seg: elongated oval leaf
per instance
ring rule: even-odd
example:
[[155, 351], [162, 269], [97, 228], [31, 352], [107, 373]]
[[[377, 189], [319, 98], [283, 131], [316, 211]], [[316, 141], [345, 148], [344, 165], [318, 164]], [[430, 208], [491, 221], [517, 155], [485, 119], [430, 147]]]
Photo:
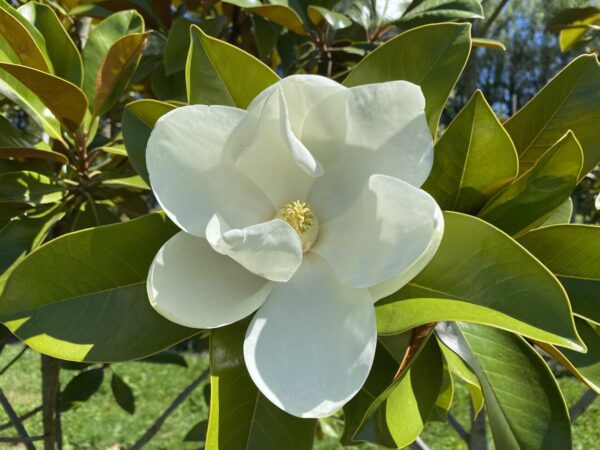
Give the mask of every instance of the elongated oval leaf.
[[446, 320], [478, 322], [509, 330], [529, 337], [578, 350], [583, 348], [575, 329], [567, 296], [561, 285], [548, 269], [507, 235], [480, 219], [459, 213], [446, 212], [444, 237], [436, 254], [428, 266], [404, 288], [377, 304], [378, 333], [395, 334], [422, 324]]
[[67, 81], [36, 69], [24, 66], [6, 63], [0, 63], [0, 69], [6, 71], [16, 78], [35, 94], [52, 113], [63, 125], [67, 129], [72, 132], [76, 132], [83, 121], [87, 105], [87, 101], [83, 92], [75, 85]]
[[143, 99], [128, 104], [124, 109], [122, 123], [122, 129], [124, 142], [129, 160], [137, 172], [145, 182], [149, 184], [149, 177], [146, 165], [146, 146], [152, 130], [157, 120], [163, 115], [176, 108], [172, 104], [148, 99]]
[[96, 94], [94, 108], [94, 115], [100, 115], [106, 112], [115, 102], [123, 92], [140, 60], [142, 51], [146, 43], [147, 35], [143, 33], [130, 34], [120, 39], [110, 48], [99, 69], [96, 80]]
[[560, 390], [550, 370], [541, 357], [524, 339], [509, 333], [480, 325], [459, 323], [454, 325], [446, 332], [437, 332], [443, 342], [463, 358], [477, 375], [484, 392], [487, 411], [496, 448], [506, 450], [542, 449], [570, 449], [572, 444], [568, 411]]
[[57, 238], [27, 256], [13, 271], [0, 298], [0, 317], [15, 335], [40, 352], [66, 360], [111, 362], [141, 358], [153, 354], [195, 334], [198, 330], [182, 327], [167, 320], [154, 311], [147, 298], [145, 279], [152, 260], [163, 243], [176, 232], [177, 228], [160, 213], [154, 213], [132, 221], [80, 231]]
[[558, 349], [550, 344], [538, 343], [538, 345], [565, 366], [572, 373], [593, 390], [600, 395], [600, 331], [597, 325], [595, 326], [580, 318], [576, 318], [576, 324], [579, 332], [588, 350], [585, 354], [564, 349]]
[[49, 177], [45, 175], [30, 171], [20, 171], [16, 172], [9, 172], [0, 174], [0, 204], [7, 203], [23, 203], [44, 204], [57, 202], [66, 190], [66, 186], [58, 179]]
[[483, 9], [481, 5], [481, 0], [424, 0], [408, 12], [402, 17], [401, 22], [413, 26], [425, 23], [430, 23], [450, 21], [461, 19], [479, 19], [483, 18]]
[[574, 312], [595, 322], [600, 324], [600, 227], [587, 225], [566, 224], [546, 227], [531, 231], [519, 238], [519, 243], [529, 250], [557, 276], [565, 288], [569, 296]]
[[245, 449], [278, 450], [282, 449], [297, 450], [310, 450], [313, 443], [316, 419], [302, 419], [289, 415], [272, 404], [260, 393], [252, 381], [246, 369], [243, 357], [243, 341], [249, 321], [245, 320], [229, 326], [213, 330], [211, 334], [210, 347], [211, 388], [208, 431], [205, 448], [209, 450], [232, 450]]
[[386, 421], [391, 434], [398, 448], [404, 448], [414, 441], [421, 433], [434, 407], [442, 386], [443, 376], [443, 362], [442, 355], [435, 339], [429, 339], [413, 365], [402, 379], [394, 388], [387, 399], [386, 406]]
[[565, 136], [546, 152], [529, 171], [523, 174], [487, 203], [479, 213], [480, 217], [512, 235], [517, 235], [540, 224], [552, 214], [554, 210], [567, 200], [577, 184], [583, 161], [583, 156], [580, 145], [572, 133], [568, 132]]
[[128, 10], [113, 14], [101, 22], [93, 29], [85, 46], [83, 51], [84, 75], [83, 90], [88, 100], [90, 110], [94, 110], [97, 82], [97, 77], [100, 72], [102, 64], [106, 57], [110, 49], [118, 40], [127, 35], [135, 33], [143, 33], [144, 29], [144, 25], [142, 17], [136, 11]]
[[28, 2], [19, 8], [19, 12], [39, 30], [45, 41], [45, 47], [54, 70], [54, 74], [61, 78], [67, 80], [80, 87], [82, 83], [83, 75], [83, 64], [78, 50], [74, 43], [51, 7], [42, 3], [32, 2]]
[[477, 91], [468, 103], [459, 113], [435, 145], [435, 153], [434, 164], [430, 175], [423, 188], [434, 197], [442, 209], [471, 213], [477, 212], [493, 194], [513, 179], [518, 174], [518, 156], [511, 140], [480, 91]]
[[598, 118], [600, 114], [600, 66], [596, 55], [583, 55], [574, 60], [554, 78], [527, 104], [504, 124], [513, 140], [520, 157], [520, 171], [524, 172], [530, 169], [567, 131], [572, 130], [581, 145], [584, 155], [584, 163], [580, 178], [589, 173], [600, 161], [600, 127], [598, 127]]
[[421, 86], [426, 100], [426, 110], [429, 126], [435, 137], [440, 116], [448, 97], [462, 72], [471, 50], [470, 29], [469, 24], [453, 24], [447, 23], [423, 26], [405, 32], [390, 40], [371, 53], [355, 66], [343, 83], [349, 87], [365, 84], [397, 80], [406, 80]]
[[198, 26], [191, 26], [191, 44], [186, 65], [186, 81], [189, 104], [197, 103], [210, 105], [217, 104], [246, 108], [253, 98], [259, 93], [272, 84], [278, 81], [279, 77], [266, 65], [251, 55], [225, 42], [208, 36]]
[[318, 26], [324, 22], [330, 26], [334, 30], [346, 28], [350, 26], [352, 22], [348, 17], [341, 13], [333, 11], [323, 7], [313, 5], [309, 5], [307, 10], [308, 16], [313, 24]]
[[[50, 68], [42, 50], [44, 40], [36, 29], [30, 24], [17, 12], [3, 0], [0, 3], [0, 34], [11, 49], [10, 55], [7, 55], [7, 49], [3, 48], [4, 57], [2, 60], [18, 63], [46, 72], [50, 72]], [[38, 41], [34, 38], [34, 34]]]

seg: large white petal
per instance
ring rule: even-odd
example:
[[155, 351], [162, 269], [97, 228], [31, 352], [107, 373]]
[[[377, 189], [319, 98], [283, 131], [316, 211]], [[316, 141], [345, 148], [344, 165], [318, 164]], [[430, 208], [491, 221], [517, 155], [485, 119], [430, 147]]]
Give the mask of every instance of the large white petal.
[[423, 268], [436, 251], [442, 236], [444, 224], [442, 213], [434, 199], [424, 191], [396, 178], [377, 174], [370, 177], [367, 185], [355, 203], [346, 211], [334, 219], [321, 225], [319, 236], [312, 250], [322, 256], [329, 264], [341, 282], [352, 287], [370, 288], [387, 281], [398, 280], [403, 283], [407, 282]]
[[307, 200], [317, 209], [321, 221], [326, 221], [340, 214], [353, 203], [362, 190], [370, 175], [378, 173], [399, 178], [414, 186], [421, 186], [430, 173], [433, 161], [433, 143], [424, 112], [425, 101], [420, 87], [405, 81], [394, 81], [385, 83], [360, 86], [334, 93], [314, 106], [306, 118], [300, 139], [325, 168], [325, 174], [314, 182]]
[[150, 269], [147, 284], [148, 293], [152, 306], [162, 315], [169, 320], [182, 325], [195, 328], [215, 328], [235, 322], [249, 315], [261, 306], [271, 291], [273, 283], [250, 273], [233, 260], [214, 251], [206, 240], [180, 231], [163, 245], [157, 254]]
[[173, 221], [185, 231], [198, 236], [204, 236], [204, 230], [212, 215], [218, 212], [233, 226], [240, 227], [270, 219], [275, 215], [275, 208], [259, 188], [238, 172], [231, 157], [224, 153], [225, 142], [234, 128], [240, 123], [246, 113], [239, 109], [221, 106], [192, 105], [175, 109], [159, 119], [149, 139], [146, 157], [152, 187], [159, 203]]
[[232, 229], [222, 217], [215, 215], [210, 221], [206, 230], [206, 237], [211, 246], [217, 251], [232, 258], [252, 273], [273, 281], [284, 282], [289, 280], [301, 264], [303, 254], [301, 241], [297, 233], [289, 224], [282, 220], [276, 219], [240, 229]]
[[304, 198], [315, 177], [322, 175], [321, 166], [291, 130], [288, 107], [281, 89], [275, 89], [262, 105], [260, 112], [256, 116], [248, 114], [231, 136], [227, 144], [227, 151], [234, 155], [236, 167], [265, 193], [274, 205], [280, 207], [291, 201]]
[[371, 367], [376, 345], [376, 325], [372, 299], [367, 289], [351, 289], [340, 284], [325, 262], [317, 254], [306, 254], [304, 262], [291, 280], [284, 284], [276, 284], [266, 302], [257, 312], [248, 328], [244, 344], [244, 355], [247, 367], [254, 382], [265, 396], [278, 407], [298, 417], [325, 417], [337, 411], [359, 391], [367, 377]]
[[348, 89], [327, 77], [317, 75], [303, 74], [300, 75], [292, 75], [284, 78], [267, 88], [252, 101], [248, 108], [249, 116], [259, 115], [268, 99], [276, 90], [281, 90], [283, 94], [289, 109], [289, 119], [292, 131], [299, 136], [302, 129], [305, 118], [314, 105], [335, 92]]

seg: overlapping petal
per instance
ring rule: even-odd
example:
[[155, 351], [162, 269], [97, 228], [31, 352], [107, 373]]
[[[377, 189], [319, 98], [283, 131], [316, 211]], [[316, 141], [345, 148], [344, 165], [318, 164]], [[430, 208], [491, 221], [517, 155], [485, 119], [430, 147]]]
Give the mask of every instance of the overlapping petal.
[[241, 227], [267, 220], [274, 216], [275, 208], [261, 190], [236, 169], [231, 158], [224, 151], [226, 139], [246, 114], [243, 110], [221, 106], [192, 105], [176, 109], [160, 118], [149, 139], [147, 150], [147, 163], [151, 184], [158, 201], [167, 214], [181, 229], [197, 236], [204, 236], [205, 228], [213, 214], [220, 213], [232, 226]]
[[249, 315], [261, 306], [271, 291], [273, 283], [250, 273], [232, 259], [215, 252], [204, 238], [200, 238], [180, 231], [163, 245], [156, 256], [150, 269], [147, 284], [148, 293], [152, 306], [164, 317], [176, 323], [193, 328], [215, 328], [235, 322]]
[[263, 394], [273, 403], [291, 414], [301, 417], [325, 417], [336, 411], [357, 393], [363, 384], [370, 370], [376, 346], [376, 326], [372, 299], [367, 289], [352, 289], [341, 285], [325, 262], [317, 254], [306, 254], [304, 263], [288, 283], [275, 285], [268, 299], [255, 315], [248, 329], [244, 345], [244, 354], [247, 367], [252, 378]]
[[319, 237], [312, 250], [322, 256], [329, 264], [340, 281], [346, 285], [357, 288], [369, 288], [388, 281], [396, 280], [394, 286], [407, 282], [418, 273], [431, 258], [437, 249], [443, 233], [443, 217], [438, 205], [432, 197], [424, 191], [396, 178], [383, 175], [373, 175], [368, 179], [368, 184], [351, 207], [336, 218], [321, 225]]
[[315, 105], [306, 118], [301, 135], [302, 141], [324, 168], [324, 175], [315, 180], [308, 197], [309, 203], [316, 207], [322, 221], [327, 221], [340, 214], [350, 206], [360, 194], [370, 174], [382, 174], [399, 178], [414, 186], [421, 186], [430, 173], [433, 161], [433, 145], [424, 110], [425, 100], [419, 87], [406, 81], [395, 81], [384, 83], [360, 86], [335, 92]]
[[254, 274], [273, 281], [284, 282], [290, 279], [302, 262], [302, 247], [300, 239], [296, 232], [289, 224], [282, 220], [276, 219], [240, 229], [231, 229], [221, 216], [215, 214], [208, 225], [206, 231], [206, 238], [214, 250], [233, 259]]

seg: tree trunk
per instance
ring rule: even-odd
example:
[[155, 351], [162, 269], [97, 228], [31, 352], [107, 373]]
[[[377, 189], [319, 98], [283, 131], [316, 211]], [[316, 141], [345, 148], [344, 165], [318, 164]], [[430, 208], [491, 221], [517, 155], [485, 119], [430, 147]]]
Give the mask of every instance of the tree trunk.
[[60, 416], [59, 404], [60, 386], [59, 376], [60, 372], [60, 360], [42, 354], [41, 359], [42, 381], [42, 406], [44, 438], [44, 450], [60, 450], [62, 447], [59, 430]]

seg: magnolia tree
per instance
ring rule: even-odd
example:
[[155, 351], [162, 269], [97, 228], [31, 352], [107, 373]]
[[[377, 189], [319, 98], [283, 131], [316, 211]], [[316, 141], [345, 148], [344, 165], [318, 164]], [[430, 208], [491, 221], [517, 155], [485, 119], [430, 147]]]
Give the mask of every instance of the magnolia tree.
[[[428, 421], [447, 418], [456, 379], [467, 383], [475, 416], [487, 415], [496, 449], [567, 449], [572, 447], [569, 412], [548, 362], [554, 358], [592, 390], [600, 393], [600, 228], [571, 223], [571, 193], [600, 160], [600, 65], [594, 53], [578, 56], [514, 116], [501, 123], [479, 90], [448, 125], [439, 119], [475, 45], [503, 52], [503, 43], [473, 38], [468, 20], [482, 19], [480, 1], [365, 1], [270, 3], [237, 0], [228, 2], [102, 1], [26, 2], [17, 9], [0, 1], [0, 90], [6, 98], [5, 116], [0, 117], [0, 319], [11, 333], [44, 356], [44, 419], [46, 448], [57, 446], [58, 372], [61, 360], [87, 364], [78, 379], [96, 377], [109, 363], [147, 358], [195, 335], [210, 342], [210, 405], [205, 447], [213, 449], [311, 449], [326, 417], [343, 422], [342, 444], [366, 442], [399, 449], [416, 441]], [[127, 409], [127, 384], [112, 377], [116, 399]], [[26, 431], [17, 418], [15, 428], [28, 443]]]

